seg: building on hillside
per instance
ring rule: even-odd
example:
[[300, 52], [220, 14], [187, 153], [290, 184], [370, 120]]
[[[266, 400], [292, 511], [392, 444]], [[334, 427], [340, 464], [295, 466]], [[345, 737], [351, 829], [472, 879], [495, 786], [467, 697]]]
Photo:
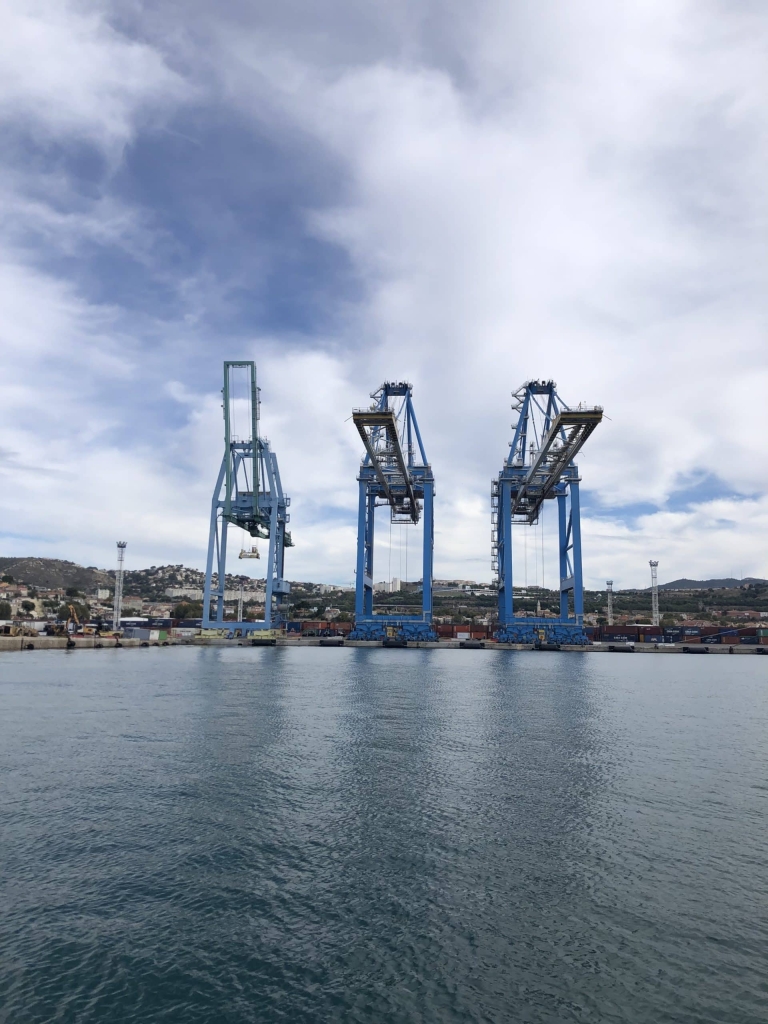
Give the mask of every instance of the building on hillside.
[[152, 603], [147, 608], [148, 615], [153, 618], [168, 618], [172, 615], [173, 607], [171, 604], [165, 603]]

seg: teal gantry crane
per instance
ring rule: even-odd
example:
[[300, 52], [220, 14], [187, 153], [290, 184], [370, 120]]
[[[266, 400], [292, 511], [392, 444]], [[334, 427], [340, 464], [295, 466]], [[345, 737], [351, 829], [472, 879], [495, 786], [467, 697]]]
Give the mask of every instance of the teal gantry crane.
[[[276, 454], [271, 450], [268, 440], [259, 436], [259, 414], [260, 402], [255, 363], [251, 361], [224, 361], [223, 409], [225, 430], [225, 449], [212, 500], [203, 610], [203, 625], [247, 632], [281, 626], [284, 621], [283, 607], [291, 586], [284, 578], [284, 549], [293, 545], [288, 529], [290, 498], [283, 493]], [[266, 568], [264, 620], [256, 621], [224, 621], [227, 542], [228, 525], [240, 527], [253, 538], [269, 539], [269, 552]], [[236, 382], [245, 383], [245, 393], [237, 398], [233, 389]], [[244, 435], [238, 434], [238, 420]]]
[[[580, 478], [574, 459], [603, 416], [602, 407], [570, 409], [559, 396], [554, 381], [527, 381], [514, 394], [513, 410], [519, 413], [514, 436], [502, 470], [492, 482], [492, 561], [498, 587], [498, 614], [500, 627], [496, 635], [501, 642], [530, 643], [542, 640], [555, 643], [584, 644], [588, 642], [583, 626], [583, 597], [579, 486]], [[516, 617], [514, 613], [512, 531], [513, 524], [531, 525], [537, 523], [545, 501], [556, 498], [558, 509], [560, 615], [553, 618]]]
[[[373, 404], [367, 410], [355, 410], [352, 417], [365, 449], [359, 475], [359, 502], [356, 581], [355, 626], [349, 638], [364, 640], [436, 640], [437, 636], [432, 626], [433, 520], [434, 477], [426, 455], [412, 402], [412, 385], [406, 381], [394, 382], [386, 382], [372, 394]], [[423, 522], [422, 579], [422, 609], [420, 614], [375, 614], [373, 606], [374, 583], [373, 576], [375, 509], [377, 505], [390, 507], [390, 522], [412, 525]]]

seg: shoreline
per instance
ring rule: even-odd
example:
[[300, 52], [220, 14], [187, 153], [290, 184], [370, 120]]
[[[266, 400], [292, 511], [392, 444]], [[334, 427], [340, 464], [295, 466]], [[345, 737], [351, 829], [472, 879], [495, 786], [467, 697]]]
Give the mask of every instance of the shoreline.
[[[67, 648], [67, 637], [18, 637], [0, 636], [0, 652], [23, 652], [32, 654], [36, 651], [49, 650], [60, 650], [67, 651], [116, 649], [114, 640], [104, 638], [75, 638], [73, 647]], [[632, 653], [669, 654], [684, 654], [686, 646], [692, 654], [697, 649], [706, 648], [709, 654], [760, 655], [759, 645], [735, 645], [717, 644], [704, 645], [694, 644], [665, 644], [661, 645], [638, 643], [632, 646]], [[250, 641], [239, 639], [208, 638], [183, 641], [172, 640], [164, 643], [142, 641], [137, 639], [120, 640], [120, 649], [127, 649], [147, 647], [251, 647]], [[527, 644], [510, 644], [487, 641], [483, 648], [462, 648], [459, 640], [444, 640], [436, 642], [409, 642], [407, 648], [459, 650], [464, 649], [532, 651], [532, 646]], [[323, 644], [318, 636], [300, 639], [288, 638], [277, 638], [274, 646], [299, 648], [306, 647], [335, 647], [382, 648], [382, 643], [378, 641], [353, 641], [345, 640], [340, 644]], [[585, 646], [563, 645], [559, 650], [564, 653], [629, 653], [625, 645], [601, 643]], [[539, 651], [542, 656], [552, 651]], [[620, 648], [611, 652], [610, 647]]]

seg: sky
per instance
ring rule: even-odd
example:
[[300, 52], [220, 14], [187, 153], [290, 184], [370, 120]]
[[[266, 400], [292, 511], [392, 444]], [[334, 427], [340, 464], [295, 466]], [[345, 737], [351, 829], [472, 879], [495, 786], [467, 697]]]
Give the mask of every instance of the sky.
[[[359, 438], [349, 417], [385, 379], [407, 379], [436, 482], [435, 575], [490, 581], [490, 482], [502, 466], [512, 434], [511, 394], [528, 378], [552, 378], [567, 404], [603, 405], [606, 417], [581, 453], [585, 585], [648, 586], [650, 557], [659, 560], [659, 579], [768, 576], [768, 347], [766, 343], [768, 10], [756, 0], [525, 1], [315, 0], [126, 3], [8, 0], [0, 18], [0, 554], [56, 557], [112, 568], [117, 538], [127, 540], [126, 568], [168, 563], [204, 566], [211, 495], [224, 448], [220, 392], [224, 359], [255, 359], [262, 391], [261, 424], [279, 458], [296, 546], [287, 552], [287, 578], [350, 584], [354, 579]], [[516, 534], [516, 582], [555, 584], [554, 509], [539, 530]], [[405, 542], [381, 515], [374, 576], [400, 575]], [[234, 560], [229, 569], [262, 576], [261, 563]], [[409, 536], [409, 578], [416, 578], [418, 538]]]

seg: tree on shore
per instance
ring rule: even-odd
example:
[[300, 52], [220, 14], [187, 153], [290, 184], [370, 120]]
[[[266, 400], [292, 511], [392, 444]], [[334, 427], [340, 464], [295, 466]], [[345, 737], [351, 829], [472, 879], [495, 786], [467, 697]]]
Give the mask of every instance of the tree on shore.
[[202, 602], [183, 602], [174, 607], [172, 614], [172, 618], [181, 620], [202, 618], [203, 612]]

